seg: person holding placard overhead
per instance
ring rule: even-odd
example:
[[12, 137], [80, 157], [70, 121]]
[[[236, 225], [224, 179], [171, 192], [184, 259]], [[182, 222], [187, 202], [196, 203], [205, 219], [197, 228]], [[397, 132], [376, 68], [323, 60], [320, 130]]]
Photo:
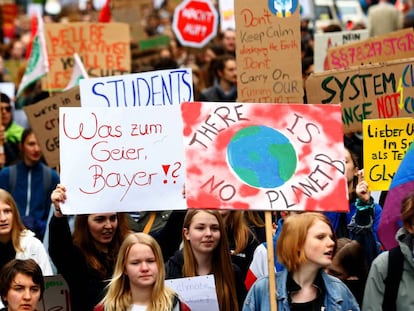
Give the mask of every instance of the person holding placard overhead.
[[276, 294], [277, 307], [279, 311], [300, 310], [330, 310], [357, 311], [361, 309], [351, 292], [344, 283], [337, 278], [326, 273], [324, 269], [330, 265], [336, 249], [336, 239], [330, 221], [321, 213], [307, 212], [288, 217], [285, 221], [276, 247], [278, 260], [287, 268], [276, 274], [276, 292], [269, 296], [269, 277], [264, 277], [256, 281], [248, 293], [243, 306], [243, 311], [270, 311], [270, 298]]
[[337, 238], [345, 237], [358, 241], [363, 246], [367, 267], [371, 265], [372, 260], [377, 256], [380, 250], [380, 244], [377, 231], [382, 212], [382, 208], [379, 204], [375, 203], [370, 191], [368, 183], [364, 180], [364, 171], [360, 169], [359, 159], [355, 152], [352, 151], [351, 146], [345, 146], [345, 175], [347, 180], [350, 206], [348, 213], [330, 212], [325, 212], [325, 214], [330, 220], [334, 229]]
[[166, 263], [166, 279], [200, 276], [213, 274], [214, 276], [218, 302], [221, 311], [233, 311], [240, 310], [246, 293], [241, 274], [240, 268], [231, 262], [230, 254], [225, 226], [222, 218], [219, 212], [215, 210], [203, 210], [189, 209], [186, 214], [182, 231], [183, 243], [183, 249], [176, 252]]
[[95, 305], [103, 298], [105, 286], [112, 275], [117, 255], [122, 242], [130, 232], [127, 224], [126, 215], [122, 213], [104, 213], [77, 215], [75, 219], [74, 230], [72, 237], [67, 217], [62, 214], [60, 204], [66, 201], [66, 189], [63, 185], [59, 184], [50, 196], [55, 209], [49, 225], [49, 253], [58, 271], [67, 281], [70, 291], [72, 310], [92, 311]]
[[112, 278], [108, 286], [107, 292], [101, 303], [93, 310], [98, 311], [119, 311], [124, 310], [139, 311], [143, 310], [148, 311], [190, 311], [190, 309], [178, 296], [174, 291], [165, 286], [165, 269], [161, 249], [155, 239], [147, 234], [141, 232], [131, 234], [124, 240], [120, 248]]

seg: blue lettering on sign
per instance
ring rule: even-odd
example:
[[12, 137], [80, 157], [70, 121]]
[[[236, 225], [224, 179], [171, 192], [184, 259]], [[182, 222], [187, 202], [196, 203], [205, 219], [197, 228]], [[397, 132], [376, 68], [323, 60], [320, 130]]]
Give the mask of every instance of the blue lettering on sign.
[[193, 95], [193, 89], [190, 71], [183, 69], [177, 69], [162, 75], [156, 72], [152, 75], [149, 75], [128, 80], [121, 76], [114, 77], [114, 79], [103, 82], [98, 82], [92, 85], [91, 90], [92, 94], [96, 95], [108, 107], [130, 107], [174, 105], [186, 101], [192, 101]]

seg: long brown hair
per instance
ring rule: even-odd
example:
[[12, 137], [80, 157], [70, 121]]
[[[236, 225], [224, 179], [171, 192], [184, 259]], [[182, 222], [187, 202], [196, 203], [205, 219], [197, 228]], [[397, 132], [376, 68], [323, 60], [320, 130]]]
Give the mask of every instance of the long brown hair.
[[248, 225], [243, 211], [229, 211], [227, 215], [224, 217], [226, 225], [228, 232], [232, 234], [234, 238], [234, 248], [235, 246], [234, 253], [237, 254], [243, 252], [248, 245], [250, 236], [254, 236], [253, 232]]
[[15, 201], [11, 194], [5, 190], [0, 188], [0, 201], [10, 206], [12, 211], [12, 221], [11, 238], [13, 246], [16, 252], [17, 251], [23, 251], [20, 244], [20, 236], [22, 232], [22, 231], [26, 229], [22, 221]]
[[[239, 309], [238, 304], [234, 274], [230, 254], [225, 226], [221, 216], [219, 212], [214, 210], [203, 210], [189, 209], [184, 220], [183, 228], [189, 229], [193, 218], [198, 212], [205, 212], [212, 215], [217, 219], [221, 236], [219, 243], [213, 253], [211, 267], [212, 265], [212, 272], [214, 275], [218, 301], [222, 311], [231, 311]], [[183, 277], [191, 277], [197, 275], [197, 263], [190, 242], [185, 238], [183, 229], [183, 255], [184, 259], [183, 272]]]
[[[99, 272], [102, 277], [106, 277], [108, 273], [107, 269], [97, 257], [96, 254], [96, 249], [93, 238], [90, 232], [88, 224], [88, 218], [89, 214], [85, 214], [83, 215], [78, 215], [75, 217], [75, 221], [73, 237], [74, 244], [79, 247], [85, 257], [87, 264], [94, 269]], [[118, 252], [121, 244], [130, 231], [128, 225], [126, 215], [123, 213], [117, 213], [118, 225], [114, 236], [110, 244], [110, 255], [116, 258]]]

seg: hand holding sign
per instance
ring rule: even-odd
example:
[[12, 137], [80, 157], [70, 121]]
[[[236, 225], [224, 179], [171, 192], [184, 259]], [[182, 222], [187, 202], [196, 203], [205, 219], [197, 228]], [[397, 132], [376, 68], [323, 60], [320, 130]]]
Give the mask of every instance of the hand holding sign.
[[370, 191], [367, 183], [364, 178], [364, 170], [359, 170], [357, 174], [358, 178], [358, 183], [356, 187], [356, 192], [357, 196], [360, 200], [364, 202], [368, 202], [370, 199]]

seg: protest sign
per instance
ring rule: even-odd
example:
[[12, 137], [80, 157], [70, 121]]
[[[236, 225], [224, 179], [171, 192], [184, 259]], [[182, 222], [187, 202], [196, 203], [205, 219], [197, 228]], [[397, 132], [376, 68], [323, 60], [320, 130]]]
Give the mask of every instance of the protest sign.
[[148, 14], [153, 10], [153, 0], [142, 0], [138, 1], [134, 0], [112, 0], [110, 4], [111, 10], [111, 16], [114, 21], [119, 21], [128, 24], [130, 29], [131, 41], [136, 42], [144, 39], [148, 37], [145, 31], [145, 23], [141, 22], [146, 19]]
[[234, 0], [219, 0], [218, 4], [220, 17], [220, 28], [221, 32], [223, 32], [228, 29], [236, 29], [235, 21], [234, 6]]
[[342, 109], [342, 120], [345, 134], [362, 130], [362, 121], [365, 119], [376, 119], [410, 117], [414, 116], [414, 72], [413, 63], [414, 59], [406, 59], [387, 62], [383, 64], [365, 65], [349, 69], [329, 71], [312, 75], [306, 80], [306, 86], [308, 103], [313, 104], [337, 104], [341, 103]]
[[373, 37], [366, 40], [359, 41], [355, 43], [351, 43], [328, 49], [328, 57], [326, 65], [326, 69], [338, 69], [365, 64], [382, 62], [399, 59], [414, 57], [414, 32], [413, 28], [408, 28], [385, 35]]
[[406, 152], [414, 139], [414, 119], [410, 118], [397, 118], [393, 119], [385, 119], [363, 120], [363, 135], [364, 165], [365, 179], [368, 183], [371, 190], [388, 190], [392, 180]]
[[43, 81], [43, 88], [49, 90], [61, 90], [65, 88], [69, 82], [74, 64], [73, 56], [75, 52], [79, 54], [90, 78], [91, 77], [111, 76], [115, 75], [129, 73], [131, 60], [129, 27], [128, 24], [118, 23], [49, 23], [45, 24], [46, 40], [50, 68], [46, 78]]
[[139, 108], [149, 106], [161, 106], [178, 105], [184, 101], [193, 101], [193, 86], [191, 69], [181, 68], [179, 69], [154, 71], [143, 73], [131, 74], [119, 76], [85, 79], [80, 81], [81, 103], [82, 107], [134, 107]]
[[[212, 208], [266, 210], [316, 210], [347, 211], [349, 207], [345, 173], [343, 135], [340, 116], [341, 110], [339, 105], [268, 104], [250, 103], [195, 103], [182, 103], [181, 109], [184, 121], [184, 142], [186, 149], [186, 195], [188, 208]], [[331, 203], [335, 196], [335, 204]]]
[[55, 95], [32, 105], [25, 106], [24, 110], [27, 116], [30, 125], [37, 138], [38, 142], [48, 166], [53, 167], [59, 167], [59, 107], [80, 107], [80, 98], [79, 87], [75, 87], [67, 91], [55, 94]]
[[359, 30], [345, 31], [338, 32], [316, 33], [314, 37], [314, 72], [320, 72], [329, 69], [328, 60], [327, 55], [328, 49], [343, 45], [352, 42], [364, 40], [369, 37], [367, 29], [363, 29]]
[[181, 299], [189, 306], [191, 310], [204, 311], [219, 311], [217, 296], [215, 285], [214, 275], [203, 275], [205, 276], [200, 276], [165, 280], [165, 285], [169, 287], [176, 291]]
[[184, 182], [184, 156], [182, 134], [182, 123], [178, 105], [143, 107], [138, 112], [136, 107], [109, 108], [103, 107], [61, 108], [59, 113], [61, 180], [67, 190], [68, 198], [61, 210], [66, 214], [77, 214], [120, 211], [186, 209], [182, 193]]
[[71, 311], [70, 296], [69, 288], [64, 278], [60, 275], [55, 275], [51, 276], [45, 276], [45, 290], [43, 295], [43, 299], [39, 301], [38, 305], [36, 310], [43, 311], [57, 310], [62, 311]]
[[236, 40], [236, 55], [238, 75], [238, 102], [276, 103], [303, 103], [303, 87], [301, 69], [301, 46], [300, 17], [298, 1], [292, 1], [296, 5], [289, 7], [278, 7], [278, 1], [262, 1], [240, 0], [235, 2]]

